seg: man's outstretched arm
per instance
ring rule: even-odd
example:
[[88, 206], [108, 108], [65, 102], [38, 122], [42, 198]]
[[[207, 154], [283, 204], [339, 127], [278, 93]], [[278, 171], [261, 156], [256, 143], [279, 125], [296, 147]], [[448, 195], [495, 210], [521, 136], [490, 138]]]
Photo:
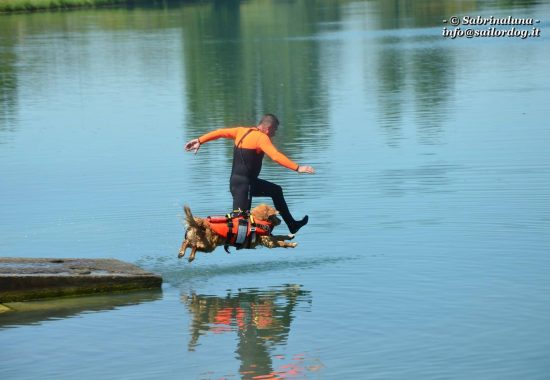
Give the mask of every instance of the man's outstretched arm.
[[203, 135], [198, 138], [193, 139], [189, 141], [185, 144], [185, 150], [194, 152], [196, 154], [202, 144], [207, 142], [213, 140], [220, 138], [230, 138], [235, 139], [237, 132], [237, 128], [225, 128], [212, 131]]
[[285, 167], [300, 173], [305, 173], [312, 174], [316, 171], [311, 166], [307, 165], [300, 165], [291, 160], [282, 153], [278, 151], [272, 143], [270, 139], [266, 137], [267, 138], [261, 138], [259, 146], [261, 150], [269, 156], [272, 160]]

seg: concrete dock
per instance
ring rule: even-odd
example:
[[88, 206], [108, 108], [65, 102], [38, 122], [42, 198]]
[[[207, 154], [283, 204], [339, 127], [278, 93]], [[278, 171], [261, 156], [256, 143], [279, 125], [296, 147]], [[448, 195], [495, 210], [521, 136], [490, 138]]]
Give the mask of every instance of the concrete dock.
[[69, 259], [41, 258], [37, 259], [17, 258], [0, 258], [0, 303], [14, 302], [41, 299], [51, 297], [71, 296], [145, 289], [157, 289], [161, 287], [162, 281], [161, 276], [145, 271], [135, 265], [112, 259]]

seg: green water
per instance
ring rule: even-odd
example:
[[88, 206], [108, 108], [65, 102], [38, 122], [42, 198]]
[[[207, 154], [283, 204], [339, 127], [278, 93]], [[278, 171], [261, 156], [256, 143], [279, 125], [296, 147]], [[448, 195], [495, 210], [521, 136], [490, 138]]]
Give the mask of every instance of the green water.
[[[0, 378], [11, 379], [290, 379], [546, 379], [550, 370], [550, 190], [549, 69], [550, 3], [543, 1], [252, 1], [176, 2], [134, 7], [0, 15], [0, 256], [117, 258], [163, 275], [163, 293], [144, 293], [11, 305], [19, 312], [0, 313]], [[209, 142], [195, 156], [182, 150], [185, 142], [217, 127], [254, 124], [266, 112], [276, 113], [282, 124], [273, 143], [294, 161], [315, 166], [316, 175], [299, 175], [265, 159], [262, 177], [282, 185], [292, 212], [298, 217], [308, 214], [311, 222], [296, 235], [297, 249], [201, 253], [191, 265], [176, 258], [184, 234], [182, 205], [189, 204], [196, 215], [224, 214], [232, 205], [228, 185], [232, 153], [230, 141]], [[534, 24], [516, 30], [540, 29], [540, 37], [444, 38], [451, 16], [533, 18]], [[512, 26], [475, 26], [508, 31]]]

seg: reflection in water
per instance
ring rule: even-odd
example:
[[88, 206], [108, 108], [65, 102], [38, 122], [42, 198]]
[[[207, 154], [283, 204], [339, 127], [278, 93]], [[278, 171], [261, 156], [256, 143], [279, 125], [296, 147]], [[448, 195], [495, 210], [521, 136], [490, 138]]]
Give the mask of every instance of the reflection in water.
[[[12, 47], [8, 45], [0, 46], [0, 133], [6, 130], [12, 129], [15, 124], [15, 119], [17, 107], [17, 79], [15, 66], [17, 62], [15, 53]], [[3, 141], [2, 135], [0, 136], [0, 145]]]
[[[236, 332], [238, 336], [238, 342], [236, 352], [240, 363], [240, 374], [246, 379], [258, 376], [271, 376], [265, 378], [275, 378], [291, 370], [295, 372], [302, 370], [296, 361], [277, 369], [274, 365], [274, 359], [281, 358], [273, 352], [275, 347], [286, 343], [296, 308], [311, 304], [311, 293], [302, 289], [300, 285], [286, 285], [263, 290], [255, 289], [240, 289], [235, 293], [230, 291], [225, 297], [191, 294], [182, 296], [182, 300], [187, 306], [192, 319], [190, 330], [191, 339], [188, 345], [189, 351], [194, 351], [199, 344], [199, 337], [208, 333], [217, 334]], [[320, 361], [317, 365], [309, 366], [307, 370], [320, 369]]]
[[162, 290], [149, 290], [147, 291], [138, 291], [125, 293], [79, 297], [56, 298], [37, 301], [17, 302], [7, 303], [3, 304], [12, 310], [0, 314], [0, 329], [8, 327], [38, 323], [49, 320], [67, 318], [72, 317], [87, 312], [94, 312], [107, 311], [126, 306], [134, 305], [159, 300], [162, 296]]
[[415, 100], [415, 105], [416, 109], [415, 114], [419, 139], [420, 144], [429, 145], [436, 145], [442, 143], [443, 124], [450, 108], [448, 104], [449, 100], [453, 99], [455, 64], [453, 58], [448, 56], [445, 50], [441, 49], [418, 49], [412, 56], [412, 75], [414, 79]]
[[[307, 146], [321, 148], [329, 144], [327, 81], [323, 79], [320, 41], [295, 37], [308, 37], [318, 33], [323, 22], [339, 20], [339, 5], [328, 3], [322, 8], [312, 6], [308, 0], [281, 3], [228, 1], [208, 3], [190, 6], [182, 14], [184, 28], [183, 57], [185, 75], [186, 107], [189, 111], [185, 124], [185, 140], [196, 137], [211, 129], [236, 125], [255, 125], [263, 113], [275, 113], [282, 122], [276, 141], [283, 152], [296, 159]], [[220, 164], [213, 159], [219, 156], [219, 150], [211, 148], [201, 151], [201, 175], [192, 172], [194, 182], [205, 183], [205, 174], [213, 173]], [[231, 145], [225, 144], [225, 165], [231, 156]]]
[[478, 0], [442, 1], [425, 0], [407, 1], [393, 1], [377, 0], [376, 2], [380, 15], [379, 20], [381, 29], [395, 29], [412, 28], [431, 27], [440, 20], [442, 16], [454, 15], [460, 12], [466, 12], [476, 10], [479, 6]]
[[188, 91], [187, 98], [190, 115], [186, 130], [190, 137], [203, 132], [205, 128], [240, 123], [255, 123], [260, 116], [266, 112], [276, 113], [288, 128], [280, 131], [286, 137], [299, 137], [301, 132], [295, 126], [313, 127], [305, 121], [311, 113], [321, 116], [326, 115], [326, 99], [320, 96], [322, 89], [318, 41], [288, 40], [289, 37], [298, 37], [316, 35], [322, 22], [338, 20], [340, 7], [328, 5], [322, 10], [311, 6], [307, 1], [298, 1], [289, 3], [224, 1], [190, 7], [182, 16], [184, 20], [184, 59]]
[[[455, 65], [454, 58], [448, 54], [446, 50], [441, 48], [433, 48], [403, 49], [405, 45], [410, 47], [410, 42], [404, 37], [394, 36], [383, 38], [377, 53], [378, 74], [377, 79], [378, 86], [377, 97], [379, 104], [379, 114], [378, 123], [385, 131], [388, 137], [387, 144], [394, 147], [398, 146], [403, 138], [402, 129], [406, 127], [407, 112], [406, 105], [406, 99], [413, 98], [414, 109], [413, 114], [420, 145], [437, 145], [442, 143], [443, 124], [450, 108], [449, 101], [453, 99]], [[434, 36], [432, 32], [426, 31], [426, 38], [434, 40], [440, 37]], [[417, 39], [424, 36], [418, 34]]]
[[405, 84], [405, 76], [406, 58], [400, 49], [384, 48], [383, 44], [382, 47], [377, 55], [379, 59], [377, 76], [379, 85], [378, 94], [378, 98], [380, 110], [380, 115], [377, 121], [384, 129], [388, 137], [388, 144], [391, 146], [396, 146], [401, 134], [402, 110]]

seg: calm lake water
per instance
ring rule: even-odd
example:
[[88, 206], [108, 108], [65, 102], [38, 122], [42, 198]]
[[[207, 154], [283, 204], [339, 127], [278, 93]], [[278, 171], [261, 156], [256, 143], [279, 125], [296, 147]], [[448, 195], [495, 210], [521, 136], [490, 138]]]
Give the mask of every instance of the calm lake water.
[[[163, 275], [163, 291], [30, 303], [21, 312], [0, 314], [0, 379], [548, 379], [550, 375], [550, 75], [550, 3], [534, 1], [249, 1], [197, 2], [151, 7], [102, 9], [0, 16], [0, 256], [118, 258]], [[295, 161], [316, 167], [316, 175], [299, 175], [265, 160], [262, 177], [282, 184], [293, 214], [310, 216], [310, 223], [298, 233], [295, 250], [217, 251], [190, 264], [176, 258], [183, 236], [182, 205], [189, 204], [197, 216], [224, 213], [232, 206], [227, 183], [231, 165], [231, 142], [219, 140], [203, 147], [197, 156], [184, 152], [183, 143], [214, 128], [238, 124], [254, 124], [265, 111], [277, 114], [282, 123], [274, 143]], [[540, 38], [443, 38], [444, 20], [456, 15], [532, 18], [541, 22], [516, 29], [540, 28]]]

